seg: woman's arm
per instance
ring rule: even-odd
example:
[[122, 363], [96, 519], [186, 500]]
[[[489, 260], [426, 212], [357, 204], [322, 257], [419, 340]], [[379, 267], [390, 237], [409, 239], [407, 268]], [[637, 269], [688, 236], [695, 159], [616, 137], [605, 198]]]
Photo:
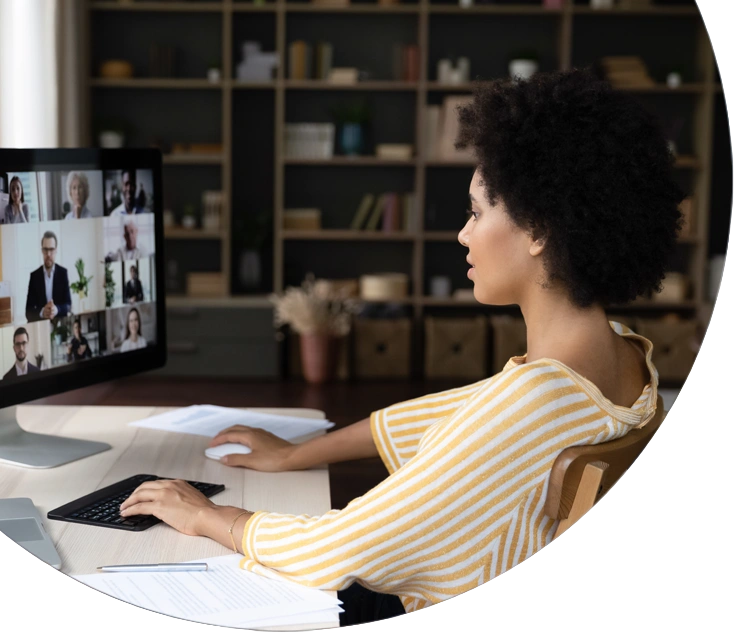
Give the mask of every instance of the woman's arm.
[[299, 444], [293, 444], [263, 430], [240, 425], [234, 426], [218, 434], [210, 443], [210, 447], [227, 443], [239, 443], [250, 447], [252, 452], [248, 454], [234, 454], [223, 457], [220, 461], [226, 465], [243, 467], [263, 471], [283, 471], [304, 469], [318, 465], [358, 459], [378, 457], [379, 455], [372, 436], [369, 417], [348, 426], [331, 432]]

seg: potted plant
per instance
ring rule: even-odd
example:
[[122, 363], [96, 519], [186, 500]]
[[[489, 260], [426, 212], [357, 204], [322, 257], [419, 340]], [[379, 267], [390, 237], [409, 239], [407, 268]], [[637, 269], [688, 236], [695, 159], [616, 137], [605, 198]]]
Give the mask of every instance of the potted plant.
[[115, 283], [113, 275], [113, 270], [110, 259], [107, 259], [103, 262], [105, 267], [105, 277], [103, 287], [105, 291], [106, 307], [112, 307], [115, 295]]
[[351, 318], [360, 308], [360, 303], [344, 295], [324, 292], [317, 288], [314, 276], [309, 274], [300, 287], [288, 287], [282, 294], [273, 294], [269, 297], [275, 308], [274, 324], [277, 328], [288, 324], [300, 337], [301, 361], [304, 378], [311, 383], [323, 383], [331, 379], [335, 373], [337, 352], [338, 338], [349, 333], [351, 326]]
[[514, 53], [511, 58], [509, 64], [509, 74], [512, 79], [518, 78], [524, 80], [530, 79], [539, 69], [539, 55], [534, 49], [524, 49]]
[[64, 321], [58, 321], [54, 326], [51, 332], [51, 337], [56, 345], [60, 345], [67, 341], [69, 333], [68, 329]]
[[218, 58], [213, 58], [209, 61], [207, 73], [207, 77], [208, 81], [213, 83], [217, 83], [221, 81], [221, 62]]
[[247, 214], [234, 220], [233, 235], [236, 241], [239, 254], [239, 282], [246, 291], [259, 289], [262, 281], [261, 252], [264, 245], [270, 235], [272, 218], [270, 211], [263, 210], [257, 214]]
[[85, 301], [88, 295], [88, 287], [93, 278], [92, 276], [89, 277], [85, 276], [84, 271], [85, 266], [83, 261], [80, 257], [75, 263], [78, 276], [78, 281], [70, 284], [70, 290], [78, 294], [80, 301], [80, 311], [84, 311], [86, 303]]
[[340, 106], [333, 109], [332, 114], [337, 130], [337, 137], [339, 148], [339, 153], [343, 155], [362, 155], [368, 146], [369, 127], [371, 116], [371, 110], [367, 102], [363, 101]]

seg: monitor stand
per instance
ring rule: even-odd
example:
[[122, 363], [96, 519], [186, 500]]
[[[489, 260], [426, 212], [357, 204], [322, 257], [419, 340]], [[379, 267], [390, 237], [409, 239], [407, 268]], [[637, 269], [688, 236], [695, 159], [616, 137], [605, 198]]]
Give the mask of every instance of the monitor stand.
[[16, 420], [16, 406], [0, 409], [0, 463], [6, 463], [22, 467], [43, 469], [59, 466], [112, 448], [107, 443], [63, 437], [30, 433], [23, 430]]

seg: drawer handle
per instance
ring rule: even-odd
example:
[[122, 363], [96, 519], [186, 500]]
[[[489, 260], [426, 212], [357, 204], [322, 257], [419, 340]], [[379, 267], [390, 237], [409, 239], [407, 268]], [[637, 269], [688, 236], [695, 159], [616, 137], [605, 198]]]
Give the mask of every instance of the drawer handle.
[[191, 342], [177, 342], [173, 343], [168, 343], [168, 352], [176, 354], [193, 354], [198, 352], [198, 344]]
[[198, 308], [194, 307], [180, 307], [178, 308], [169, 308], [168, 313], [171, 317], [176, 318], [193, 318], [198, 316]]

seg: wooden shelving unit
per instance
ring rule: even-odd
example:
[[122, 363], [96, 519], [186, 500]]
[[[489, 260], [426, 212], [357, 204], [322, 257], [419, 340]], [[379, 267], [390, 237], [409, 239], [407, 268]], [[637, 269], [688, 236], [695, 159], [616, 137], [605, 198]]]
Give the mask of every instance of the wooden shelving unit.
[[[444, 94], [471, 92], [476, 82], [448, 86], [432, 80], [440, 46], [435, 39], [448, 22], [514, 20], [518, 27], [525, 21], [554, 34], [551, 54], [553, 69], [570, 69], [578, 55], [579, 21], [599, 17], [598, 24], [608, 26], [614, 17], [616, 30], [622, 28], [625, 20], [667, 18], [670, 23], [689, 21], [696, 33], [694, 77], [675, 89], [661, 83], [642, 89], [628, 89], [642, 100], [685, 100], [692, 104], [691, 144], [676, 159], [676, 169], [693, 192], [697, 234], [681, 241], [681, 249], [689, 252], [688, 274], [693, 297], [679, 304], [634, 303], [620, 310], [631, 312], [681, 311], [687, 317], [704, 303], [704, 273], [706, 262], [712, 163], [712, 135], [715, 98], [723, 90], [715, 76], [714, 56], [696, 6], [659, 6], [598, 10], [566, 0], [561, 10], [526, 3], [480, 5], [467, 8], [424, 0], [411, 4], [384, 5], [365, 3], [334, 7], [281, 0], [261, 5], [235, 0], [208, 2], [176, 2], [92, 0], [89, 4], [91, 17], [98, 18], [106, 13], [145, 14], [144, 20], [157, 13], [221, 15], [221, 81], [213, 83], [203, 78], [135, 78], [116, 81], [90, 77], [88, 94], [110, 91], [182, 89], [185, 96], [218, 93], [221, 103], [221, 139], [223, 155], [165, 155], [165, 164], [219, 170], [226, 201], [224, 228], [216, 233], [168, 230], [167, 239], [220, 240], [222, 272], [232, 272], [231, 237], [232, 221], [243, 212], [231, 209], [244, 167], [246, 139], [235, 140], [247, 114], [236, 107], [259, 100], [272, 116], [271, 146], [253, 150], [269, 158], [272, 180], [262, 185], [273, 210], [272, 290], [281, 291], [286, 283], [286, 269], [292, 247], [301, 248], [304, 259], [313, 242], [332, 242], [333, 246], [351, 245], [358, 253], [369, 251], [377, 253], [378, 243], [392, 243], [388, 250], [406, 251], [411, 287], [410, 297], [402, 303], [412, 308], [414, 320], [421, 321], [428, 309], [482, 307], [476, 301], [432, 298], [425, 293], [430, 250], [446, 250], [445, 245], [457, 243], [457, 230], [434, 230], [425, 224], [429, 189], [460, 169], [473, 169], [473, 163], [430, 159], [420, 155], [406, 161], [390, 161], [372, 157], [334, 157], [326, 160], [287, 158], [282, 151], [286, 121], [299, 121], [302, 104], [316, 105], [316, 101], [368, 95], [375, 100], [408, 100], [413, 110], [411, 139], [415, 149], [425, 149], [423, 120], [426, 104], [438, 102]], [[277, 50], [286, 61], [289, 41], [300, 37], [301, 28], [308, 24], [308, 39], [330, 39], [322, 30], [325, 24], [357, 25], [359, 31], [374, 20], [387, 21], [394, 16], [408, 24], [420, 52], [421, 79], [415, 83], [378, 79], [345, 85], [315, 80], [288, 80], [286, 65], [281, 65], [274, 81], [254, 83], [234, 79], [238, 41], [263, 38], [268, 50]], [[357, 203], [348, 212], [346, 226], [310, 232], [283, 230], [283, 208], [315, 205], [312, 201], [293, 202], [294, 172], [314, 176], [332, 170], [340, 183], [352, 166], [371, 183], [375, 174], [392, 175], [401, 170], [412, 182], [420, 215], [409, 232], [389, 233], [346, 230]], [[356, 192], [356, 203], [372, 187]], [[307, 272], [312, 264], [302, 263]], [[473, 78], [482, 70], [473, 69]]]

